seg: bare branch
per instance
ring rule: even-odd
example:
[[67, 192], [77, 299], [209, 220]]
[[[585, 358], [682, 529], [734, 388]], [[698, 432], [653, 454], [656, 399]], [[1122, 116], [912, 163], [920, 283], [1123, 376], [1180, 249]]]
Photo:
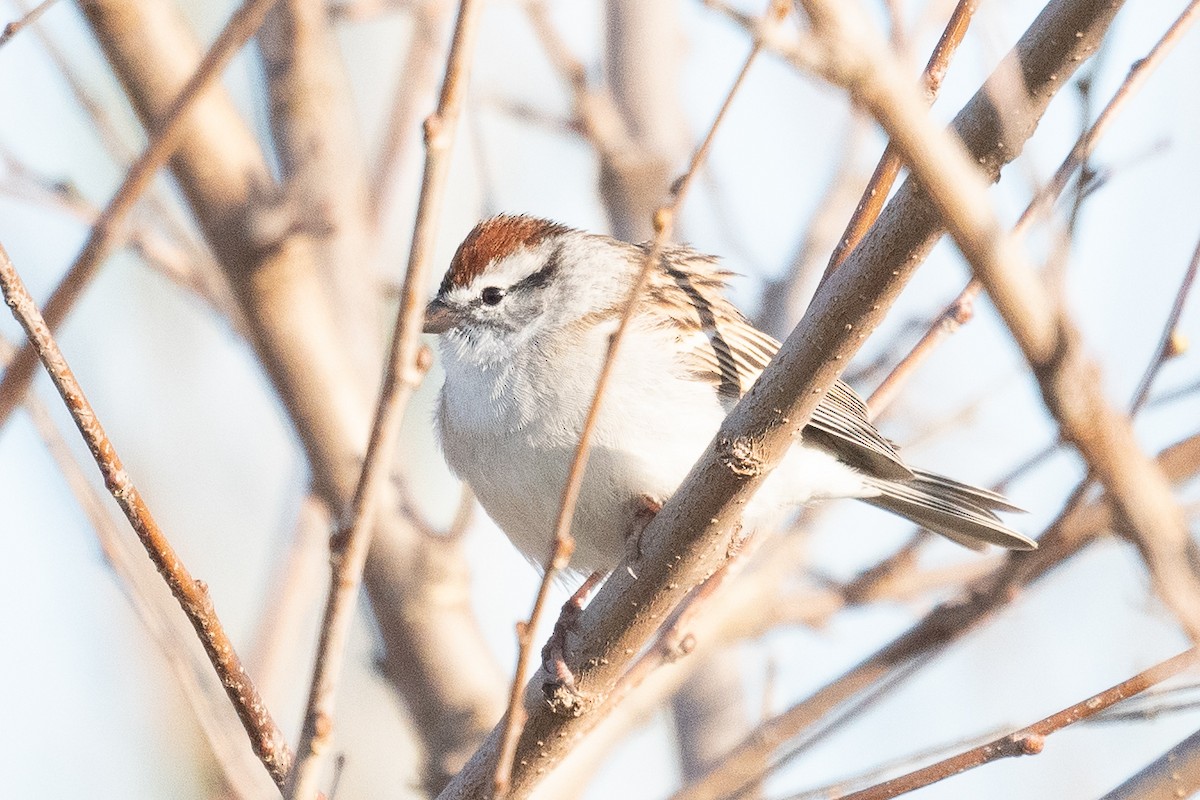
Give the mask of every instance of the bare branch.
[[[1048, 183], [1031, 200], [1014, 228], [1014, 234], [1023, 235], [1052, 207], [1054, 201], [1066, 187], [1071, 175], [1090, 156], [1115, 117], [1170, 52], [1194, 19], [1200, 3], [1192, 2], [1144, 58], [1138, 60], [1130, 69], [1125, 79], [1092, 125], [1079, 138]], [[972, 279], [946, 308], [914, 348], [894, 369], [872, 394], [868, 404], [873, 414], [877, 415], [893, 400], [902, 385], [912, 373], [944, 340], [972, 318], [974, 302], [983, 287], [977, 277]], [[1144, 401], [1143, 392], [1148, 390], [1152, 373], [1148, 373], [1135, 397], [1142, 397], [1132, 405], [1135, 412]], [[1057, 445], [1038, 455], [1038, 461]]]
[[1127, 698], [1135, 695], [1196, 664], [1197, 650], [1193, 648], [1152, 667], [1125, 681], [1011, 734], [908, 774], [867, 789], [844, 796], [841, 800], [888, 800], [998, 759], [1040, 753], [1044, 747], [1045, 737], [1074, 723], [1087, 718]]
[[[896, 147], [889, 141], [843, 235], [832, 253], [825, 273], [826, 277], [844, 261], [879, 215], [902, 166], [900, 155]], [[945, 28], [927, 63], [923, 75], [926, 97], [930, 105], [935, 100], [950, 61], [965, 35], [980, 0], [959, 0], [947, 23]], [[893, 17], [893, 36], [899, 28]]]
[[647, 3], [640, 0], [606, 0], [606, 80], [624, 128], [625, 138], [631, 146], [607, 152], [601, 149], [600, 195], [608, 213], [613, 235], [628, 241], [642, 241], [658, 233], [651, 222], [670, 179], [690, 148], [690, 137], [678, 90], [683, 62], [680, 10], [681, 0], [665, 0]]
[[288, 798], [311, 798], [317, 794], [322, 758], [331, 735], [335, 694], [362, 574], [371, 542], [373, 515], [400, 432], [400, 424], [408, 401], [431, 362], [427, 352], [422, 360], [420, 338], [424, 313], [424, 294], [433, 241], [437, 230], [454, 137], [465, 91], [477, 25], [479, 0], [462, 0], [437, 108], [425, 123], [427, 149], [424, 175], [407, 271], [380, 394], [362, 471], [350, 506], [346, 529], [333, 546], [331, 583], [296, 766], [288, 785]]
[[55, 0], [44, 0], [19, 19], [6, 24], [0, 34], [0, 47], [6, 44], [17, 34], [26, 27], [31, 25], [44, 13], [48, 10]]
[[[357, 328], [350, 336], [357, 341], [374, 342], [378, 339], [377, 296], [373, 288], [374, 271], [368, 248], [366, 168], [346, 70], [324, 4], [301, 0], [277, 0], [257, 39], [262, 56], [270, 112], [269, 119], [283, 183], [282, 225], [308, 235], [324, 279], [334, 290], [329, 296], [342, 325]], [[374, 369], [380, 358], [378, 347], [351, 350], [344, 357], [361, 360], [364, 369]]]
[[[703, 780], [677, 793], [671, 800], [715, 800], [736, 792], [748, 773], [747, 765], [760, 764], [764, 753], [769, 754], [787, 741], [805, 731], [833, 709], [884, 679], [895, 669], [961, 638], [995, 611], [1017, 597], [1020, 589], [1033, 583], [1082, 550], [1107, 531], [1120, 523], [1104, 498], [1085, 504], [1082, 483], [1057, 517], [1040, 537], [1038, 550], [1009, 554], [1001, 568], [968, 584], [962, 593], [965, 599], [942, 604], [928, 614], [913, 627], [805, 699], [758, 727]], [[1174, 482], [1181, 484], [1200, 473], [1200, 434], [1196, 434], [1160, 452], [1157, 461]]]
[[1063, 438], [1076, 445], [1096, 479], [1106, 488], [1129, 523], [1158, 590], [1193, 639], [1200, 640], [1200, 578], [1190, 569], [1186, 556], [1188, 537], [1184, 522], [1165, 477], [1139, 447], [1128, 418], [1114, 410], [1103, 395], [1097, 367], [1085, 356], [1079, 334], [1065, 311], [1045, 289], [1010, 235], [1004, 235], [989, 205], [985, 181], [963, 146], [930, 118], [919, 94], [898, 77], [898, 67], [889, 56], [881, 36], [864, 23], [864, 18], [829, 0], [802, 0], [829, 60], [825, 77], [842, 85], [883, 124], [930, 196], [977, 278], [983, 283], [1035, 373], [1048, 409], [1058, 422]]
[[[60, 325], [103, 261], [120, 240], [121, 227], [134, 205], [150, 185], [154, 175], [175, 151], [186, 132], [187, 113], [208, 85], [223, 69], [260, 26], [274, 0], [248, 0], [231, 17], [193, 73], [177, 94], [152, 133], [149, 142], [139, 158], [129, 169], [122, 183], [93, 227], [82, 250], [46, 303], [42, 313], [51, 332]], [[37, 359], [32, 346], [27, 344], [13, 358], [0, 381], [0, 427], [7, 420], [32, 380]]]
[[[568, 654], [584, 704], [572, 704], [568, 717], [537, 701], [537, 687], [529, 687], [526, 701], [534, 704], [518, 746], [511, 793], [523, 797], [564, 757], [566, 746], [592, 727], [611, 705], [609, 693], [628, 664], [681, 599], [724, 561], [738, 540], [739, 502], [748, 499], [806, 422], [825, 391], [884, 313], [941, 232], [938, 213], [908, 182], [901, 188], [863, 243], [819, 292], [810, 310], [748, 394], [731, 413], [691, 474], [647, 529], [642, 540], [649, 544], [637, 563], [636, 581], [620, 564], [581, 616], [579, 649]], [[1013, 129], [1028, 136], [1057, 88], [1092, 50], [1118, 9], [1115, 4], [1093, 0], [1056, 0], [1043, 12], [1009, 58], [1023, 65], [1028, 97], [1005, 108], [1004, 127], [985, 86], [954, 122], [977, 158], [995, 178], [1001, 166], [1018, 153], [1023, 140], [1014, 140]], [[497, 730], [441, 795], [446, 799], [482, 796], [493, 772], [501, 731]]]
[[275, 723], [240, 661], [215, 612], [206, 584], [192, 577], [157, 524], [133, 483], [53, 338], [49, 329], [4, 249], [0, 246], [0, 290], [53, 381], [102, 473], [106, 486], [130, 522], [154, 564], [192, 624], [250, 739], [251, 746], [277, 785], [281, 786], [291, 764], [292, 757], [284, 736]]

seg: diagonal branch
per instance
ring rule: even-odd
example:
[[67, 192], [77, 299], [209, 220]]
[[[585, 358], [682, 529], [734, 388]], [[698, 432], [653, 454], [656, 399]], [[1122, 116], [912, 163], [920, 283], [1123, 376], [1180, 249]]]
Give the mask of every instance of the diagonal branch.
[[[1200, 11], [1200, 0], [1193, 0], [1145, 56], [1134, 63], [1124, 80], [1091, 126], [1081, 135], [1049, 181], [1030, 202], [1014, 227], [1014, 234], [1023, 235], [1050, 209], [1077, 169], [1086, 161], [1121, 110], [1174, 48]], [[914, 348], [893, 370], [877, 388], [868, 401], [872, 414], [877, 415], [892, 401], [904, 381], [930, 354], [945, 339], [972, 318], [974, 301], [983, 287], [978, 278], [972, 278], [940, 315]], [[1148, 374], [1135, 396], [1134, 410], [1144, 402], [1149, 386], [1146, 381], [1153, 376]]]
[[888, 800], [998, 759], [1041, 753], [1045, 737], [1080, 720], [1086, 719], [1195, 665], [1197, 658], [1197, 649], [1191, 648], [1083, 701], [1072, 705], [1025, 728], [918, 770], [863, 790], [844, 796], [840, 800]]
[[[173, 154], [185, 135], [188, 113], [209, 84], [224, 68], [261, 25], [274, 0], [247, 0], [232, 16], [191, 76], [179, 91], [156, 126], [145, 149], [128, 171], [121, 185], [95, 223], [81, 252], [46, 302], [42, 314], [50, 330], [57, 329], [104, 260], [120, 240], [121, 227], [136, 203], [150, 185], [157, 171]], [[38, 357], [28, 343], [13, 358], [0, 381], [0, 427], [6, 421], [27, 390], [34, 373]]]
[[52, 6], [55, 0], [42, 0], [42, 2], [19, 18], [6, 24], [0, 34], [0, 47], [6, 44], [23, 29], [31, 25]]
[[[902, 161], [896, 146], [889, 141], [843, 234], [831, 256], [826, 271], [826, 276], [840, 265], [859, 242], [878, 216], [900, 172]], [[932, 104], [938, 93], [951, 59], [965, 36], [969, 25], [979, 4], [979, 0], [959, 0], [938, 42], [930, 56], [923, 73], [926, 98]]]
[[[528, 687], [525, 697], [530, 716], [518, 745], [511, 794], [524, 797], [560, 762], [573, 740], [589, 731], [611, 706], [609, 694], [632, 659], [683, 597], [723, 563], [739, 538], [740, 504], [749, 498], [806, 423], [823, 394], [876, 325], [942, 232], [938, 211], [909, 181], [900, 189], [862, 244], [822, 287], [808, 312], [746, 397], [734, 409], [685, 482], [648, 527], [643, 539], [648, 545], [637, 565], [637, 579], [620, 564], [580, 618], [581, 643], [568, 657], [580, 689], [591, 702], [572, 707], [572, 716], [558, 716], [540, 699], [537, 685]], [[1056, 0], [1050, 3], [1006, 60], [1002, 78], [992, 77], [957, 117], [955, 127], [992, 178], [998, 177], [1000, 167], [1016, 156], [1055, 92], [1096, 46], [1120, 5], [1106, 0]], [[494, 767], [500, 734], [497, 730], [441, 795], [446, 799], [484, 796]], [[1007, 104], [1002, 116], [992, 102], [991, 81], [1005, 78], [1011, 65], [1020, 64], [1027, 89], [1024, 102]]]
[[[799, 703], [762, 724], [701, 781], [676, 794], [671, 800], [714, 800], [733, 794], [743, 785], [750, 770], [781, 745], [810, 728], [831, 711], [889, 676], [896, 668], [961, 638], [1014, 598], [1019, 590], [1037, 581], [1119, 524], [1105, 498], [1083, 504], [1084, 493], [1078, 489], [1040, 538], [1037, 550], [1009, 554], [1002, 567], [964, 587], [965, 601], [952, 601], [938, 606], [907, 631]], [[1181, 484], [1200, 473], [1200, 434], [1195, 434], [1160, 452], [1158, 462], [1173, 481]]]
[[283, 734], [276, 725], [217, 617], [206, 584], [192, 577], [157, 524], [129, 476], [42, 317], [5, 251], [0, 246], [0, 289], [61, 396], [103, 475], [106, 486], [130, 522], [152, 561], [193, 626], [249, 737], [251, 745], [277, 785], [281, 786], [291, 764], [292, 756]]
[[398, 439], [404, 409], [430, 362], [420, 357], [424, 296], [433, 242], [437, 229], [454, 137], [465, 91], [481, 2], [477, 0], [462, 0], [437, 108], [425, 123], [427, 155], [416, 223], [405, 280], [366, 455], [349, 510], [347, 525], [332, 547], [332, 577], [296, 765], [288, 784], [288, 798], [316, 797], [323, 754], [329, 751], [336, 688], [352, 623], [354, 609], [371, 540], [373, 517]]
[[1106, 488], [1120, 514], [1125, 516], [1158, 590], [1193, 640], [1200, 641], [1200, 579], [1188, 565], [1186, 527], [1167, 480], [1136, 441], [1130, 421], [1104, 398], [1098, 367], [1085, 355], [1079, 331], [1024, 258], [1013, 235], [1005, 235], [990, 207], [984, 180], [963, 145], [931, 119], [917, 90], [904, 81], [880, 34], [869, 27], [865, 16], [831, 0], [799, 0], [807, 10], [815, 32], [828, 57], [826, 78], [845, 87], [886, 129], [938, 209], [966, 260], [993, 300], [1037, 377], [1047, 407], [1058, 423], [1062, 437], [1076, 445], [1094, 477]]

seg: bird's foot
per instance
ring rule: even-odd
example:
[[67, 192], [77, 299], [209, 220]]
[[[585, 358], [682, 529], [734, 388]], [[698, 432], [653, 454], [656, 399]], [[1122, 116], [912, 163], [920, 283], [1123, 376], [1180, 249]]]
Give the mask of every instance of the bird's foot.
[[542, 667], [548, 679], [543, 683], [543, 691], [552, 706], [565, 712], [575, 709], [582, 709], [585, 696], [576, 683], [575, 675], [566, 662], [568, 636], [577, 632], [578, 622], [588, 596], [604, 577], [604, 573], [594, 571], [563, 605], [553, 630], [542, 650]]
[[[646, 529], [663, 507], [663, 503], [643, 494], [634, 501], [633, 517], [625, 538], [628, 560], [632, 564], [639, 562], [643, 556], [643, 535]], [[634, 578], [638, 577], [630, 572]]]

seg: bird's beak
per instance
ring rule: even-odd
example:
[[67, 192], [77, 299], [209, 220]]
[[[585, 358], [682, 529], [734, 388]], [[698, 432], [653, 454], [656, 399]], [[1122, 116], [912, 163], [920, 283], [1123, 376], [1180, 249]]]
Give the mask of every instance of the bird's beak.
[[435, 298], [428, 305], [425, 312], [423, 332], [430, 334], [440, 334], [449, 330], [457, 324], [454, 314], [447, 304], [439, 298]]

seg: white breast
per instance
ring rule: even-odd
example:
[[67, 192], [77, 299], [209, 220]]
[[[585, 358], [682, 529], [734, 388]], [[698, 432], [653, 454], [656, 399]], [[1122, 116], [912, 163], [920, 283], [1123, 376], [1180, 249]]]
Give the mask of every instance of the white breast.
[[[609, 331], [594, 329], [582, 346], [573, 343], [570, 362], [540, 351], [501, 366], [485, 367], [447, 359], [447, 376], [439, 411], [439, 424], [447, 461], [456, 473], [470, 483], [484, 509], [523, 553], [539, 563], [545, 560], [559, 511], [562, 491], [591, 399]], [[624, 554], [625, 538], [643, 496], [662, 503], [672, 494], [717, 429], [724, 414], [712, 389], [681, 377], [668, 348], [661, 345], [661, 332], [633, 331], [624, 344], [604, 400], [572, 529], [577, 541], [572, 566], [580, 570], [607, 570]]]
[[[540, 565], [548, 555], [566, 478], [592, 396], [609, 332], [595, 330], [586, 344], [572, 347], [570, 362], [538, 350], [500, 366], [484, 367], [448, 358], [438, 418], [446, 458], [453, 471], [470, 484], [484, 509], [525, 555]], [[605, 396], [572, 526], [577, 546], [570, 566], [581, 571], [610, 570], [620, 559], [643, 496], [661, 504], [672, 495], [715, 434], [725, 414], [713, 388], [682, 373], [662, 330], [630, 330]], [[864, 492], [859, 475], [822, 449], [796, 446], [768, 480], [747, 511], [747, 523], [756, 526], [777, 517], [781, 506], [804, 503], [813, 498], [859, 496]]]

